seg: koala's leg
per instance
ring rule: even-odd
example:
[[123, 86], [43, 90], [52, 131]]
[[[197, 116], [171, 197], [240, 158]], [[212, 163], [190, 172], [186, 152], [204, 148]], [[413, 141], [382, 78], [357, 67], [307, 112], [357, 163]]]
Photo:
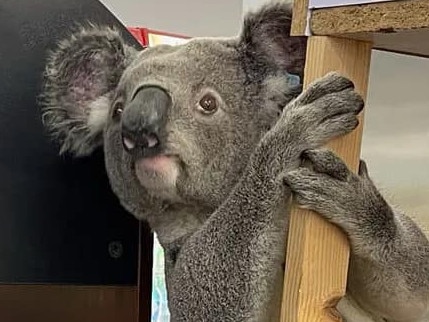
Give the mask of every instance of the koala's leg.
[[402, 213], [391, 208], [379, 192], [369, 177], [365, 163], [361, 161], [358, 175], [351, 172], [339, 157], [327, 150], [315, 150], [306, 152], [306, 157], [310, 162], [312, 169], [304, 167], [286, 174], [285, 181], [294, 193], [297, 201], [300, 205], [318, 212], [345, 231], [351, 243], [352, 250], [349, 274], [348, 292], [361, 308], [386, 321], [404, 322], [429, 321], [428, 313], [429, 309], [429, 242], [423, 233], [412, 220]]
[[282, 184], [281, 175], [299, 166], [302, 152], [309, 147], [317, 147], [334, 137], [350, 132], [357, 126], [357, 115], [363, 107], [362, 100], [353, 89], [353, 84], [348, 80], [335, 74], [330, 74], [316, 83], [285, 108], [278, 122], [264, 137], [253, 154], [241, 179], [225, 201], [208, 219], [199, 230], [183, 241], [179, 251], [174, 252], [175, 263], [169, 266], [168, 280], [169, 304], [172, 321], [235, 321], [270, 321], [273, 305], [277, 311], [280, 306], [276, 299], [281, 297], [275, 290], [281, 291], [286, 229], [286, 205], [291, 192]]

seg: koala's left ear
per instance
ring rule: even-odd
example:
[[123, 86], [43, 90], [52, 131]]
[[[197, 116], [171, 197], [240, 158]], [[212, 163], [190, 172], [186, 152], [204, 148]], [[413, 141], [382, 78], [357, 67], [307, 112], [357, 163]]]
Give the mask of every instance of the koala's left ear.
[[290, 36], [292, 17], [292, 4], [282, 1], [276, 1], [263, 5], [258, 11], [249, 13], [245, 16], [242, 33], [240, 39], [240, 46], [247, 56], [258, 63], [252, 68], [261, 68], [261, 66], [270, 66], [275, 69], [280, 69], [289, 73], [299, 75], [302, 79], [303, 75], [306, 53], [306, 49], [307, 37], [302, 37]]
[[83, 29], [61, 42], [49, 55], [44, 75], [44, 84], [41, 97], [43, 120], [45, 126], [53, 137], [61, 145], [60, 153], [68, 152], [76, 156], [84, 156], [89, 154], [102, 144], [103, 129], [106, 123], [114, 91], [118, 84], [120, 78], [128, 64], [133, 60], [136, 55], [137, 51], [124, 43], [118, 31], [107, 28], [90, 27], [92, 29]]

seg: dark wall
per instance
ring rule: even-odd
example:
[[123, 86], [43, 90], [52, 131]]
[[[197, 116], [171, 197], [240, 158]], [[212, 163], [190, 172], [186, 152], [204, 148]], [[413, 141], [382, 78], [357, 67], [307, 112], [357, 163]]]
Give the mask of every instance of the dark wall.
[[[92, 21], [101, 24], [120, 25], [113, 15], [96, 0], [0, 0], [0, 283], [22, 282], [27, 283], [137, 284], [138, 222], [122, 209], [109, 187], [104, 168], [102, 150], [88, 158], [73, 160], [67, 157], [59, 157], [57, 147], [49, 141], [42, 126], [40, 110], [36, 103], [47, 50], [51, 48], [55, 41], [68, 34], [76, 22]], [[116, 259], [109, 250], [109, 245], [121, 255]], [[135, 40], [124, 30], [130, 43], [139, 46]]]

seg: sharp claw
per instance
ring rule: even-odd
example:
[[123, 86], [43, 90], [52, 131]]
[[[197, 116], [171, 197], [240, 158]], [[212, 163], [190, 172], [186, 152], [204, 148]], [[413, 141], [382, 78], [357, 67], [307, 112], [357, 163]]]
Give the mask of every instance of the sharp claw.
[[368, 177], [369, 177], [368, 169], [365, 161], [364, 160], [360, 160], [359, 164], [359, 168], [358, 172], [359, 176]]

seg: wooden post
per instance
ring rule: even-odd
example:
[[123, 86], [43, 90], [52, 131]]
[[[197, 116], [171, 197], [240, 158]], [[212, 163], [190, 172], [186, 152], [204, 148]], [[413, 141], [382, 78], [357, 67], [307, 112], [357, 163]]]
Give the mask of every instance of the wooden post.
[[[340, 298], [344, 296], [346, 286], [349, 255], [349, 248], [347, 240], [343, 233], [336, 227], [329, 223], [317, 214], [292, 207], [287, 250], [286, 265], [281, 317], [281, 322], [297, 322], [342, 321], [334, 307]], [[353, 81], [358, 92], [365, 97], [367, 89], [372, 43], [361, 41], [320, 36], [311, 36], [308, 41], [304, 86], [331, 71], [337, 71]], [[359, 161], [363, 119], [361, 115], [361, 123], [357, 129], [351, 133], [330, 143], [329, 147], [339, 155], [348, 165], [352, 170], [357, 171]]]

